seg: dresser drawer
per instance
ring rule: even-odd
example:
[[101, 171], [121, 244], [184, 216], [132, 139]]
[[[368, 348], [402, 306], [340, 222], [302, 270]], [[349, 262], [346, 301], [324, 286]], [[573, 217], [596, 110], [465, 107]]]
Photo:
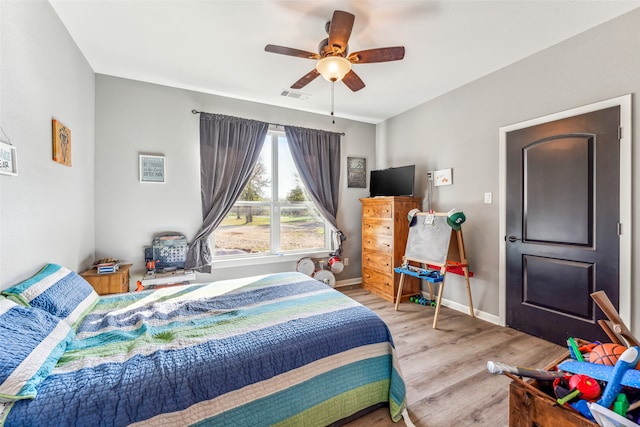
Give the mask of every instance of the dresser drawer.
[[393, 236], [393, 221], [390, 219], [386, 220], [382, 219], [363, 219], [362, 230], [363, 234], [371, 234], [379, 236]]
[[392, 218], [392, 207], [391, 203], [374, 203], [363, 206], [362, 217], [365, 218]]
[[370, 268], [382, 272], [391, 274], [393, 272], [392, 259], [391, 255], [381, 253], [373, 252], [365, 252], [362, 256], [362, 264], [363, 268]]
[[382, 273], [368, 268], [362, 268], [362, 286], [371, 290], [375, 293], [392, 297], [395, 296], [394, 281], [394, 276], [389, 274]]
[[387, 236], [377, 235], [373, 233], [364, 233], [362, 239], [362, 246], [365, 251], [371, 250], [386, 253], [392, 253], [393, 249], [393, 239], [391, 236]]

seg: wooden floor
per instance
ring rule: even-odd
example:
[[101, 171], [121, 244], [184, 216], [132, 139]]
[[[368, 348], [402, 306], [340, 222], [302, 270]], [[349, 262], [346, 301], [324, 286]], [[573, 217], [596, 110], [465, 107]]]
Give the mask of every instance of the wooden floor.
[[[476, 426], [499, 427], [508, 425], [508, 391], [509, 377], [487, 373], [486, 364], [489, 360], [530, 367], [541, 368], [566, 351], [565, 348], [509, 328], [501, 327], [446, 307], [441, 308], [437, 330], [432, 329], [434, 308], [408, 302], [400, 304], [397, 313], [393, 304], [356, 286], [336, 288], [376, 312], [387, 324], [393, 336], [407, 390], [407, 400], [411, 421], [418, 427], [455, 427]], [[348, 424], [349, 427], [366, 427], [403, 426], [403, 421], [395, 424], [390, 419], [388, 408], [382, 408]]]

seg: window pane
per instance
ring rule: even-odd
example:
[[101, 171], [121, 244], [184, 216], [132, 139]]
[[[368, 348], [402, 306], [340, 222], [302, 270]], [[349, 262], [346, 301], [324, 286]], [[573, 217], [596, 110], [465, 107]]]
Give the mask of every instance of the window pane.
[[278, 136], [278, 197], [281, 202], [283, 201], [293, 203], [305, 201], [309, 201], [303, 185], [292, 158], [287, 141], [285, 136]]
[[215, 249], [214, 256], [235, 255], [270, 252], [270, 210], [267, 205], [249, 206], [243, 206], [237, 205], [232, 208], [214, 234]]
[[[271, 254], [312, 250], [326, 250], [325, 230], [327, 226], [310, 200], [297, 172], [284, 134], [277, 132], [269, 132], [257, 163], [248, 182], [235, 205], [215, 231], [210, 239], [215, 257], [240, 257], [255, 254]], [[281, 213], [278, 217], [270, 217], [273, 211]], [[271, 242], [275, 242], [277, 247], [271, 247]]]
[[250, 179], [240, 195], [239, 201], [268, 201], [272, 200], [271, 178], [272, 172], [271, 138], [267, 136], [259, 157]]
[[325, 247], [325, 224], [320, 218], [316, 209], [308, 206], [291, 205], [281, 207], [280, 224], [280, 241], [281, 251], [297, 251], [311, 249], [320, 249]]

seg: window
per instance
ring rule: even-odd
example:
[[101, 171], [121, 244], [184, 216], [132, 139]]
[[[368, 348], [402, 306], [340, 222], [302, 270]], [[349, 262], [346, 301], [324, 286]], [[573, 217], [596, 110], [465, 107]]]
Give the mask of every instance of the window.
[[330, 242], [326, 224], [307, 194], [292, 159], [284, 133], [269, 130], [261, 154], [250, 179], [234, 206], [213, 234], [214, 248], [214, 257], [218, 259], [319, 251], [326, 251]]

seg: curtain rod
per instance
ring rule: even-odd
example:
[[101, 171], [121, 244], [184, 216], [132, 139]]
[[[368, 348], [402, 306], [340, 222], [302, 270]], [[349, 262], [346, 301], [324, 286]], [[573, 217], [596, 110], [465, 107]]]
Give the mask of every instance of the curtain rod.
[[[198, 114], [203, 113], [203, 112], [192, 109], [191, 111], [193, 115]], [[284, 127], [287, 125], [284, 125], [276, 123], [267, 123], [270, 125]], [[345, 133], [343, 132], [338, 134], [345, 136]]]

